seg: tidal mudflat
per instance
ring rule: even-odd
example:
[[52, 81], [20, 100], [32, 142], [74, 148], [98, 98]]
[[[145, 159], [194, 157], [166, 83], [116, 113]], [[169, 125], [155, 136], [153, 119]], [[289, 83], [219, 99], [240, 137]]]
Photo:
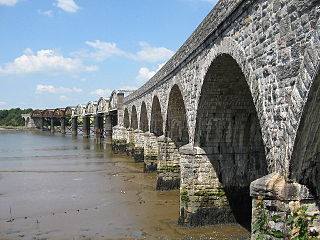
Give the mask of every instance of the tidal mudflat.
[[237, 225], [227, 225], [191, 229], [176, 225], [179, 214], [179, 191], [155, 191], [156, 175], [143, 173], [143, 164], [137, 164], [130, 158], [112, 154], [110, 144], [94, 144], [94, 140], [83, 140], [81, 136], [76, 138], [69, 136], [52, 135], [45, 133], [1, 130], [0, 135], [0, 239], [69, 239], [211, 239], [224, 240], [249, 239], [249, 232]]

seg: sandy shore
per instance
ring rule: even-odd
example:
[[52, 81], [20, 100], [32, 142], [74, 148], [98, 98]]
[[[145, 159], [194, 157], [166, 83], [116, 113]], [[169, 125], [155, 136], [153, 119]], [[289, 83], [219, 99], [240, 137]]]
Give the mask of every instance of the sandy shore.
[[[89, 240], [124, 239], [161, 239], [165, 240], [178, 239], [193, 240], [197, 239], [226, 240], [240, 240], [248, 238], [248, 232], [244, 229], [237, 225], [227, 225], [198, 228], [186, 228], [177, 225], [179, 213], [179, 191], [155, 191], [156, 174], [150, 173], [143, 173], [143, 163], [136, 163], [130, 158], [112, 154], [109, 145], [96, 145], [90, 140], [85, 141], [81, 137], [77, 138], [54, 136], [43, 133], [36, 134], [22, 133], [17, 137], [18, 133], [0, 134], [0, 239], [20, 239], [63, 240], [78, 239]], [[6, 139], [1, 139], [1, 135], [5, 135]]]

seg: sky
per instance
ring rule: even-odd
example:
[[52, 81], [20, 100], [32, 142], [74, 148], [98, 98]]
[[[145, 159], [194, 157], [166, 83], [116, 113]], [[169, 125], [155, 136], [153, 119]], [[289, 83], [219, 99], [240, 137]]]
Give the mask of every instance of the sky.
[[179, 48], [216, 4], [217, 0], [0, 0], [0, 109], [9, 109], [14, 107], [40, 109], [74, 106], [92, 101], [96, 101], [101, 97], [109, 97], [112, 90], [119, 89], [133, 90], [140, 87], [161, 68]]

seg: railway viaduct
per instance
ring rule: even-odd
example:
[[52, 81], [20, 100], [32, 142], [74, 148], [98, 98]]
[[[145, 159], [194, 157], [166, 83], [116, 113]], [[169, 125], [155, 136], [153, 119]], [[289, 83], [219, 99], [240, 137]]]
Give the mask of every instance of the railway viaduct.
[[[292, 215], [306, 211], [307, 216], [316, 216], [306, 224], [315, 237], [320, 230], [319, 209], [320, 183], [320, 120], [320, 78], [319, 74], [320, 36], [320, 0], [220, 0], [215, 7], [178, 51], [155, 76], [137, 90], [125, 97], [123, 92], [119, 92], [106, 103], [109, 107], [99, 112], [99, 103], [72, 108], [72, 130], [76, 133], [77, 117], [99, 116], [103, 113], [114, 120], [105, 121], [112, 127], [112, 143], [114, 152], [126, 152], [138, 162], [144, 162], [144, 172], [156, 171], [158, 176], [156, 188], [160, 190], [180, 189], [180, 223], [193, 226], [209, 224], [238, 222], [249, 229], [252, 224], [252, 239], [284, 237], [294, 230], [286, 222]], [[97, 120], [95, 125], [99, 129], [103, 124]]]
[[[139, 89], [125, 98], [123, 119], [119, 119], [119, 125], [114, 130], [114, 140], [120, 145], [125, 143], [136, 160], [145, 162], [145, 171], [157, 170], [158, 174], [157, 189], [180, 188], [180, 223], [198, 225], [237, 221], [245, 226], [259, 221], [259, 208], [263, 208], [270, 217], [277, 214], [280, 218], [269, 225], [275, 227], [274, 232], [286, 230], [285, 221], [298, 205], [307, 205], [311, 214], [315, 215], [319, 213], [317, 200], [320, 193], [320, 148], [319, 107], [320, 91], [319, 84], [320, 24], [319, 20], [320, 2], [315, 0], [293, 1], [271, 0], [221, 0], [184, 44], [156, 75]], [[319, 222], [314, 224], [314, 228], [319, 230]]]

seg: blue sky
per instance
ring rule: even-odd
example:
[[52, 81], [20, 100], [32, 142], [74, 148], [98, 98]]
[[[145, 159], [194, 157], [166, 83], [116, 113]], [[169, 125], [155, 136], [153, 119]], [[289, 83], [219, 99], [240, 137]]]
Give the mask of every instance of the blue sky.
[[211, 10], [217, 0], [0, 0], [0, 109], [7, 109], [15, 107], [40, 109], [62, 107], [86, 103], [91, 100], [97, 100], [102, 96], [108, 96], [113, 89], [133, 89], [139, 87], [151, 77], [178, 49]]

